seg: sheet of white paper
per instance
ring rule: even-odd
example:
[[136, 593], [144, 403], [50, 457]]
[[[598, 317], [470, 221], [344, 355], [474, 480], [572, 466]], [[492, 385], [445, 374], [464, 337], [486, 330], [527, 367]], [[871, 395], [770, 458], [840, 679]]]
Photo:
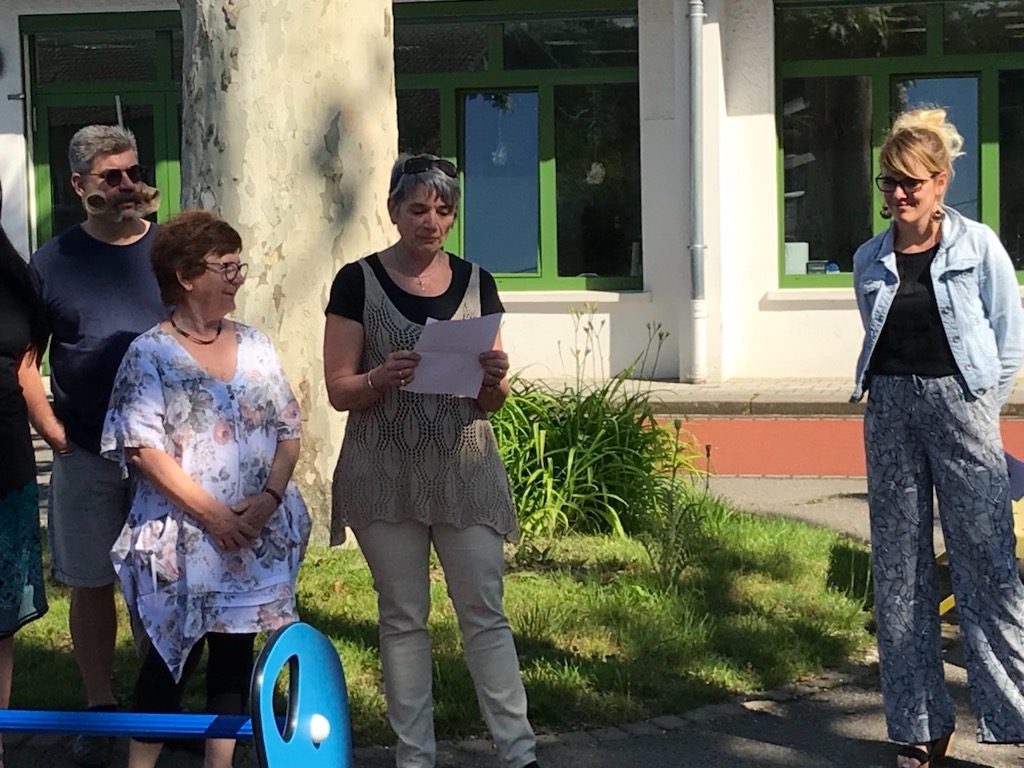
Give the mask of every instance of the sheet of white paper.
[[1020, 500], [1024, 495], [1024, 463], [1007, 453], [1005, 455], [1007, 464], [1010, 484], [1011, 499], [1015, 501]]
[[415, 380], [403, 388], [407, 391], [425, 394], [449, 394], [467, 397], [477, 397], [483, 381], [483, 371], [479, 362], [479, 354], [492, 349], [501, 320], [501, 314], [491, 314], [482, 317], [463, 320], [441, 321], [428, 321], [414, 349], [421, 357], [415, 373]]

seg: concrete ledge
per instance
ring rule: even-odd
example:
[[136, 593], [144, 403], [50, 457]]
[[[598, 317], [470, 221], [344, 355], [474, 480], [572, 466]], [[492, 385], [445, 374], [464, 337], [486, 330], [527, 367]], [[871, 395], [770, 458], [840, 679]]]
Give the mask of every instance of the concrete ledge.
[[799, 417], [832, 416], [855, 418], [863, 415], [864, 403], [810, 399], [797, 395], [773, 395], [769, 396], [754, 396], [744, 400], [714, 400], [679, 398], [654, 399], [652, 403], [655, 413], [660, 416], [673, 417], [713, 416], [717, 417], [738, 416], [782, 416]]
[[516, 307], [518, 311], [523, 311], [523, 307], [533, 307], [548, 311], [555, 309], [562, 312], [569, 306], [581, 307], [586, 304], [606, 305], [611, 304], [649, 304], [653, 301], [651, 292], [643, 290], [637, 291], [568, 290], [564, 291], [523, 291], [505, 290], [501, 296], [503, 304]]
[[[774, 394], [767, 396], [752, 396], [746, 399], [713, 400], [681, 397], [652, 398], [653, 410], [657, 416], [668, 418], [678, 417], [685, 419], [697, 416], [720, 417], [754, 416], [763, 417], [824, 417], [861, 418], [864, 413], [866, 400], [857, 403], [816, 399], [809, 399], [803, 396]], [[1001, 412], [1001, 420], [1024, 420], [1024, 401], [1011, 400], [1006, 403]]]

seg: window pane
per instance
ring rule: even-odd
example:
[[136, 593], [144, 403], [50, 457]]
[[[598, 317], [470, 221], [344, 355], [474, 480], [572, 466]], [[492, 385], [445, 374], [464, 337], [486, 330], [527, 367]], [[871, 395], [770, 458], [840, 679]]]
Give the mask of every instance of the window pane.
[[536, 273], [538, 269], [539, 211], [538, 97], [536, 92], [505, 92], [467, 93], [463, 99], [464, 115], [464, 257], [476, 262], [493, 273]]
[[[71, 187], [67, 151], [71, 138], [78, 129], [90, 124], [117, 124], [117, 114], [112, 102], [109, 106], [53, 107], [47, 109], [51, 195], [51, 221], [53, 234], [57, 234], [84, 220], [85, 214], [80, 199]], [[155, 161], [153, 108], [148, 105], [122, 105], [122, 112], [125, 125], [135, 133], [139, 148], [139, 162], [149, 169], [146, 181], [152, 184]]]
[[435, 90], [400, 90], [397, 94], [399, 152], [413, 154], [429, 153], [441, 156], [440, 123], [440, 92]]
[[488, 45], [487, 25], [483, 23], [423, 24], [398, 22], [395, 31], [395, 66], [397, 75], [438, 72], [460, 72], [481, 71], [486, 69]]
[[1002, 2], [946, 3], [944, 10], [945, 17], [944, 34], [944, 52], [949, 53], [1024, 52], [1024, 2]]
[[153, 81], [157, 75], [157, 33], [151, 30], [133, 30], [129, 31], [78, 31], [35, 35], [38, 84], [46, 84], [91, 81]]
[[557, 178], [558, 272], [560, 276], [639, 276], [641, 265], [640, 158], [639, 93], [637, 84], [559, 87], [555, 89]]
[[1024, 269], [1024, 71], [1001, 71], [999, 78], [999, 110], [1000, 236], [1018, 270]]
[[504, 64], [506, 69], [544, 69], [602, 67], [638, 67], [638, 24], [635, 16], [613, 18], [548, 20], [504, 24]]
[[782, 35], [780, 51], [782, 60], [786, 61], [918, 55], [926, 53], [926, 12], [923, 7], [913, 5], [877, 6], [864, 7], [797, 9], [782, 9], [779, 13]]
[[856, 247], [873, 235], [871, 119], [872, 90], [870, 77], [787, 78], [783, 83], [783, 147], [784, 151], [785, 275], [852, 270], [852, 257]]
[[956, 77], [952, 78], [942, 78], [900, 79], [895, 84], [896, 106], [897, 112], [940, 104], [946, 108], [948, 118], [957, 128], [964, 139], [964, 156], [955, 161], [955, 174], [946, 193], [946, 204], [972, 219], [979, 220], [979, 191], [978, 94], [978, 83], [975, 77]]

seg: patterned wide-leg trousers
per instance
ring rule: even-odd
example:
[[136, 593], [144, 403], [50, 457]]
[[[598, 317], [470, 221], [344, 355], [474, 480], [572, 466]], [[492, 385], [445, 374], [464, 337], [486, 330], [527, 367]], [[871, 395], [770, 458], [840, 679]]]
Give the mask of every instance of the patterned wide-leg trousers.
[[986, 742], [1024, 742], [1024, 589], [1016, 567], [1009, 486], [998, 421], [998, 404], [994, 389], [976, 397], [968, 392], [960, 377], [874, 376], [865, 413], [865, 438], [881, 684], [890, 739], [900, 743], [922, 743], [941, 737], [955, 729], [954, 707], [944, 681], [941, 653], [938, 577], [933, 544], [933, 489], [936, 495], [958, 609], [972, 708], [978, 720], [978, 740]]

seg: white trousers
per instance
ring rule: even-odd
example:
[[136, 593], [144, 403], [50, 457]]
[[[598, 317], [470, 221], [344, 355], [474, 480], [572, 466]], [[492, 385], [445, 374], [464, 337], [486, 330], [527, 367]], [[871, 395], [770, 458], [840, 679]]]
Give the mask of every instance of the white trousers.
[[398, 738], [395, 757], [398, 768], [434, 768], [436, 753], [432, 705], [432, 661], [427, 621], [430, 609], [429, 554], [431, 542], [439, 557], [459, 623], [468, 668], [474, 682], [479, 705], [504, 767], [521, 768], [535, 760], [535, 737], [527, 716], [527, 702], [511, 630], [503, 609], [503, 537], [488, 526], [476, 525], [461, 529], [445, 524], [428, 526], [412, 521], [399, 523], [376, 522], [354, 533], [370, 568], [378, 598], [381, 661], [390, 723]]

